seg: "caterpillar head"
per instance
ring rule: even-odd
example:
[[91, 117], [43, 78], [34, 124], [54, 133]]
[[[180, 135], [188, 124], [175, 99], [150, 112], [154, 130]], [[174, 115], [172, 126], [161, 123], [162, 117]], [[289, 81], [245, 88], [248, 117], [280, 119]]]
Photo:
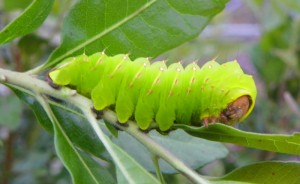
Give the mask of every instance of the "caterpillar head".
[[199, 118], [206, 126], [211, 123], [220, 122], [225, 124], [232, 125], [238, 122], [241, 122], [250, 114], [254, 107], [257, 92], [255, 83], [252, 76], [244, 73], [240, 66], [236, 61], [231, 61], [233, 62], [228, 62], [221, 65], [215, 62], [211, 62], [203, 66], [202, 70], [205, 71], [207, 76], [204, 79], [205, 90], [203, 92], [203, 96], [208, 99], [204, 102], [212, 109], [208, 109], [206, 113]]
[[238, 98], [227, 106], [227, 108], [222, 112], [220, 116], [220, 120], [222, 123], [231, 124], [232, 124], [241, 120], [244, 119], [244, 116], [247, 115], [250, 109], [252, 102], [250, 97], [246, 95], [245, 95]]
[[220, 122], [226, 124], [232, 125], [237, 122], [239, 122], [245, 119], [251, 112], [253, 107], [253, 103], [250, 96], [246, 95], [242, 95], [244, 96], [241, 96], [229, 104], [228, 105], [221, 113], [219, 116], [220, 117], [207, 117], [203, 118], [203, 122], [205, 126], [209, 126], [207, 125], [211, 123]]

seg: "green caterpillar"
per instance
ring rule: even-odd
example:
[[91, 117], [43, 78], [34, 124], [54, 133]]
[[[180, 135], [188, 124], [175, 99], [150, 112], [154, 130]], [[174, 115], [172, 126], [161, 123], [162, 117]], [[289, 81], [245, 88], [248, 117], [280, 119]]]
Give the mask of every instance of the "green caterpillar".
[[244, 120], [250, 113], [254, 107], [256, 96], [256, 87], [252, 76], [244, 74], [238, 63], [235, 61], [225, 63], [221, 65], [214, 61], [209, 61], [201, 68], [194, 62], [183, 68], [180, 63], [175, 63], [167, 67], [163, 61], [155, 62], [152, 65], [147, 58], [141, 58], [131, 61], [127, 55], [121, 54], [113, 56], [108, 56], [103, 53], [96, 53], [90, 56], [82, 55], [65, 59], [60, 66], [49, 73], [49, 76], [54, 84], [73, 87], [81, 94], [91, 98], [96, 110], [102, 110], [106, 108], [111, 108], [116, 111], [119, 123], [125, 123], [130, 119], [134, 119], [142, 130], [148, 129], [151, 123], [155, 121], [161, 131], [165, 131], [171, 128], [174, 123], [181, 123], [191, 125], [199, 126], [203, 123], [207, 126], [209, 123], [220, 122], [232, 125], [236, 122]]

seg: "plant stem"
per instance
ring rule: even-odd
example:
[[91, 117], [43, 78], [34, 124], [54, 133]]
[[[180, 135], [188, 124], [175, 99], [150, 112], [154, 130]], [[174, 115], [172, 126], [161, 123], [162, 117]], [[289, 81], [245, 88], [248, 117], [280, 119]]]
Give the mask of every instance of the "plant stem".
[[0, 83], [6, 83], [12, 85], [13, 85], [30, 90], [37, 94], [44, 94], [49, 95], [56, 98], [61, 99], [82, 108], [91, 108], [93, 105], [91, 101], [87, 98], [76, 93], [76, 92], [77, 91], [66, 88], [61, 89], [63, 90], [58, 90], [54, 89], [48, 85], [45, 81], [41, 80], [38, 79], [28, 74], [24, 73], [16, 72], [7, 70], [0, 68]]
[[[110, 140], [106, 137], [98, 125], [95, 117], [90, 109], [93, 105], [91, 100], [74, 92], [74, 91], [67, 88], [62, 88], [65, 90], [56, 90], [50, 87], [47, 83], [43, 81], [33, 77], [25, 73], [13, 72], [14, 71], [5, 70], [0, 68], [0, 82], [15, 85], [32, 91], [37, 94], [44, 94], [52, 96], [63, 100], [75, 105], [81, 109], [88, 120], [89, 120], [97, 135], [102, 141], [109, 153], [111, 153], [113, 158], [115, 156], [109, 143]], [[140, 131], [135, 123], [131, 121], [128, 122], [130, 126], [126, 127], [121, 126], [117, 123], [117, 119], [116, 115], [113, 111], [109, 110], [105, 110], [104, 113], [103, 118], [109, 122], [117, 126], [121, 129], [129, 133], [148, 148], [152, 153], [158, 156], [163, 159], [188, 178], [195, 183], [206, 184], [209, 182], [204, 179], [197, 173], [193, 170], [185, 165], [184, 163], [163, 147], [157, 143], [144, 133]]]
[[152, 161], [155, 167], [156, 172], [157, 176], [160, 180], [161, 183], [164, 184], [165, 184], [165, 183], [162, 173], [160, 169], [159, 162], [159, 157], [157, 155], [153, 154], [152, 155]]

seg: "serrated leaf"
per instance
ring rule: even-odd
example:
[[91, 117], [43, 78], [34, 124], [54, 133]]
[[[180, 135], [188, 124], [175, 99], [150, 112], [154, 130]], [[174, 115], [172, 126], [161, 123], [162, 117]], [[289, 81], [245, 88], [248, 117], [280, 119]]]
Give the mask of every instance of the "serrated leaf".
[[56, 64], [63, 59], [69, 56], [85, 53], [89, 54], [105, 50], [107, 54], [112, 55], [120, 53], [130, 53], [130, 58], [145, 57], [154, 57], [191, 39], [197, 36], [207, 24], [211, 18], [222, 10], [228, 0], [211, 1], [205, 0], [194, 0], [186, 1], [182, 7], [182, 1], [176, 0], [144, 0], [138, 1], [108, 0], [104, 1], [100, 0], [95, 0], [85, 1], [81, 0], [74, 6], [65, 19], [62, 33], [62, 44], [55, 51], [48, 60], [44, 68], [50, 67]]
[[222, 124], [216, 123], [218, 124], [213, 124], [206, 127], [202, 127], [198, 128], [189, 126], [181, 125], [175, 125], [176, 127], [181, 128], [191, 135], [214, 141], [222, 142], [231, 143], [248, 147], [253, 148], [275, 152], [291, 154], [300, 155], [300, 133], [297, 132], [292, 135], [274, 134], [264, 134], [248, 132], [239, 130], [233, 127]]
[[42, 24], [50, 12], [53, 4], [54, 0], [34, 0], [24, 11], [24, 12], [8, 25], [0, 32], [0, 45], [3, 44], [7, 43], [14, 39], [18, 37], [23, 36], [33, 31]]

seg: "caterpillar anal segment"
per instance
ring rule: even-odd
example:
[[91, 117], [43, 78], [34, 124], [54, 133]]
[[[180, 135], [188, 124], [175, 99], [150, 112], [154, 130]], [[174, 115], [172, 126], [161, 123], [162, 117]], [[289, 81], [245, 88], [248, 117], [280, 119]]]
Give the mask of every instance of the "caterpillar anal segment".
[[114, 56], [108, 56], [103, 53], [96, 53], [90, 56], [83, 55], [76, 57], [65, 59], [61, 65], [48, 74], [54, 84], [74, 87], [81, 94], [91, 98], [97, 111], [106, 108], [111, 108], [116, 111], [119, 122], [124, 123], [131, 119], [135, 120], [140, 128], [144, 130], [148, 128], [152, 122], [156, 122], [160, 130], [164, 131], [169, 129], [175, 123], [182, 123], [190, 125], [198, 125], [219, 122], [230, 124], [244, 120], [250, 113], [254, 107], [256, 96], [256, 87], [252, 76], [244, 74], [238, 63], [235, 60], [221, 65], [214, 61], [209, 61], [201, 68], [194, 62], [183, 68], [180, 62], [174, 63], [167, 67], [163, 61], [155, 62], [152, 65], [147, 58], [139, 58], [133, 61], [127, 55], [121, 54]]

